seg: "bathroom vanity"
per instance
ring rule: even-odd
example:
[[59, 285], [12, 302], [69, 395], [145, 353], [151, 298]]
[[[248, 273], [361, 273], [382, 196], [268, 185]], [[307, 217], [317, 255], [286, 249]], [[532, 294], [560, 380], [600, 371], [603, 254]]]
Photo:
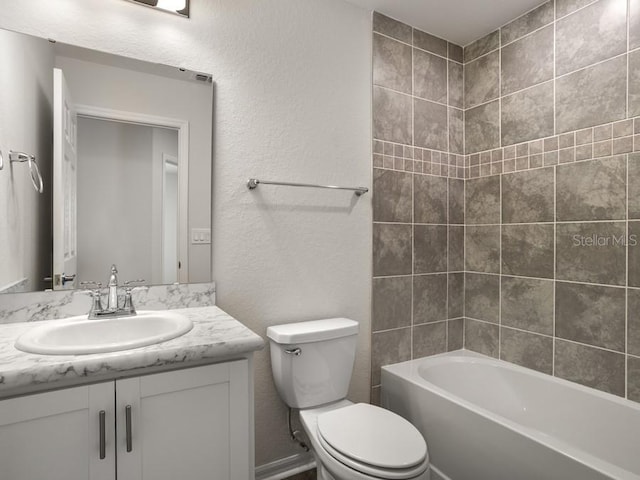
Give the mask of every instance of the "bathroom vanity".
[[217, 479], [253, 479], [253, 399], [252, 354], [263, 347], [262, 339], [216, 307], [171, 310], [191, 318], [195, 327], [187, 334], [169, 341], [136, 349], [110, 353], [59, 356], [24, 353], [14, 348], [15, 339], [34, 326], [34, 322], [0, 326], [0, 461], [3, 476], [12, 480], [56, 479], [173, 479], [180, 478]]

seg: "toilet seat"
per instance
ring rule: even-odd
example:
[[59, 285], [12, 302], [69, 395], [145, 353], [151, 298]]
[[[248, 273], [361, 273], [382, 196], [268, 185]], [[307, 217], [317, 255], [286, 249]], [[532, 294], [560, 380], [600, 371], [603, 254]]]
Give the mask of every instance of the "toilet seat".
[[366, 404], [353, 404], [320, 414], [317, 419], [317, 438], [322, 448], [337, 461], [354, 470], [373, 477], [397, 480], [416, 478], [428, 468], [429, 460], [425, 441], [417, 429], [402, 417], [384, 409]]
[[347, 457], [334, 449], [319, 435], [319, 442], [326, 453], [345, 466], [353, 470], [371, 477], [388, 480], [403, 480], [416, 478], [427, 470], [429, 463], [427, 459], [415, 467], [407, 469], [397, 468], [391, 468], [383, 469], [379, 468], [359, 462]]

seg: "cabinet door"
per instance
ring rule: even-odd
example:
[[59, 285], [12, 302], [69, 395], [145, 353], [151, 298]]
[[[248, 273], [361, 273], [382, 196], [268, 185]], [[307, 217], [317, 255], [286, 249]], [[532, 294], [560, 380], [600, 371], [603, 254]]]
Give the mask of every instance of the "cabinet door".
[[[112, 428], [115, 422], [113, 404], [114, 382], [31, 395], [0, 401], [0, 478], [10, 480], [113, 480], [115, 476], [115, 440]], [[100, 459], [100, 411], [104, 411], [105, 451], [104, 459]]]
[[[237, 361], [116, 381], [117, 448], [118, 454], [117, 470], [119, 480], [242, 480], [250, 478], [250, 420], [248, 361]], [[131, 428], [126, 427], [128, 414]], [[127, 433], [131, 438], [127, 446]]]

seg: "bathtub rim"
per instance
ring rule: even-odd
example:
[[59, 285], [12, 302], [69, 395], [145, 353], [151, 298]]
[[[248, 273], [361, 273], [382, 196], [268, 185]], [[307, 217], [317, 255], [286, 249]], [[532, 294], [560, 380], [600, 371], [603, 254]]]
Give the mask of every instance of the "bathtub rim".
[[428, 389], [432, 393], [465, 409], [481, 416], [560, 454], [586, 466], [609, 478], [617, 478], [633, 480], [640, 480], [640, 475], [625, 469], [539, 430], [524, 426], [505, 417], [486, 409], [445, 390], [420, 375], [418, 368], [426, 363], [435, 364], [441, 364], [449, 362], [453, 359], [463, 362], [481, 363], [505, 368], [528, 375], [550, 381], [556, 382], [589, 395], [593, 395], [601, 399], [613, 402], [640, 412], [640, 404], [618, 396], [518, 365], [464, 349], [434, 355], [397, 363], [381, 367], [382, 372], [381, 383], [381, 399], [384, 398], [384, 375], [391, 375], [402, 379], [415, 386]]

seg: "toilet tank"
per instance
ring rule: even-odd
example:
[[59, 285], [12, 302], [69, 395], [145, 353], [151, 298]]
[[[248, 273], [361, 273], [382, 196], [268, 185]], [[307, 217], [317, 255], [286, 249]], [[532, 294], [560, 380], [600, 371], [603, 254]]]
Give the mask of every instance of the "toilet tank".
[[277, 389], [284, 402], [290, 407], [299, 409], [313, 407], [344, 399], [347, 394], [354, 364], [358, 329], [358, 322], [345, 318], [334, 318], [267, 327], [267, 336], [270, 340], [272, 371]]

